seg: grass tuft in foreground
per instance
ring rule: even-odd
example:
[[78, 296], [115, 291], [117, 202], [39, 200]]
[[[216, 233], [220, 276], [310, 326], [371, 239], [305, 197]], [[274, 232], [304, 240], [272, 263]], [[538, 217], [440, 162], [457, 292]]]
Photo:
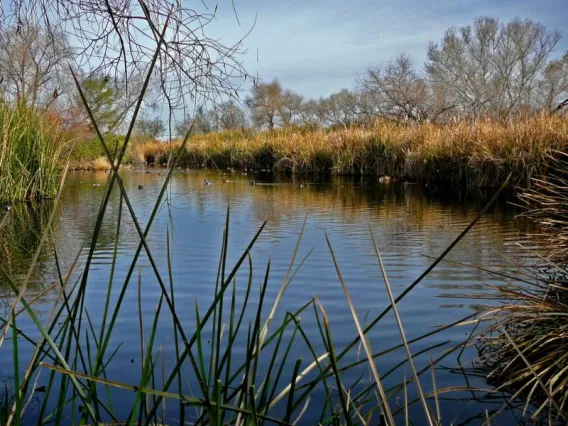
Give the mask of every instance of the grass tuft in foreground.
[[534, 188], [519, 195], [526, 208], [524, 215], [540, 225], [541, 233], [537, 236], [540, 248], [547, 253], [539, 264], [524, 273], [523, 279], [517, 280], [516, 284], [510, 281], [496, 289], [498, 298], [503, 301], [502, 306], [485, 314], [484, 318], [493, 324], [483, 333], [478, 343], [480, 355], [487, 379], [500, 390], [506, 390], [512, 395], [511, 400], [518, 398], [524, 401], [525, 412], [531, 404], [537, 408], [533, 412], [533, 418], [545, 412], [551, 420], [568, 420], [568, 306], [568, 276], [566, 269], [568, 262], [568, 157], [563, 152], [553, 152], [550, 159], [551, 169], [548, 176], [534, 179]]

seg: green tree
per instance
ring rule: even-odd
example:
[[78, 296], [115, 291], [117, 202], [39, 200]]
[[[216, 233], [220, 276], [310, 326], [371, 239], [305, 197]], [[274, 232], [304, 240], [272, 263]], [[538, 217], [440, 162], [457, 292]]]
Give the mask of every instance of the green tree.
[[[112, 80], [108, 76], [98, 75], [91, 75], [82, 81], [81, 86], [87, 102], [91, 110], [99, 128], [103, 132], [114, 132], [123, 122], [136, 99], [133, 94], [137, 90], [126, 91], [124, 86], [119, 79]], [[73, 104], [71, 116], [67, 120], [69, 126], [87, 125], [91, 127], [91, 121], [86, 112], [82, 101], [78, 93], [73, 96]], [[133, 84], [129, 83], [131, 88]], [[133, 77], [131, 80], [136, 81]]]
[[142, 135], [147, 137], [156, 139], [165, 134], [166, 130], [166, 127], [164, 123], [160, 118], [157, 117], [153, 119], [148, 119], [142, 118], [137, 121], [136, 126], [136, 130]]

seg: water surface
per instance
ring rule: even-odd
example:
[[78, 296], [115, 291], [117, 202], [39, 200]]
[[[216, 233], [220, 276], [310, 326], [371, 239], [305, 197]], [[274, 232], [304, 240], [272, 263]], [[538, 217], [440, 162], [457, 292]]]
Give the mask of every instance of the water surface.
[[[268, 223], [251, 253], [255, 296], [263, 280], [266, 267], [270, 261], [270, 277], [265, 303], [267, 316], [290, 263], [302, 226], [306, 223], [296, 265], [309, 254], [282, 298], [276, 321], [316, 296], [329, 315], [335, 346], [343, 349], [357, 334], [326, 240], [330, 241], [361, 322], [369, 322], [390, 304], [370, 233], [376, 237], [395, 297], [407, 288], [474, 218], [490, 194], [461, 195], [441, 189], [355, 179], [318, 180], [235, 173], [192, 171], [175, 175], [148, 238], [151, 253], [163, 277], [167, 277], [167, 236], [169, 232], [173, 281], [179, 318], [190, 327], [194, 322], [195, 304], [206, 307], [213, 297], [224, 228], [229, 207], [228, 269], [235, 263], [265, 219]], [[492, 275], [457, 263], [476, 265], [491, 270], [516, 270], [521, 264], [530, 264], [535, 254], [517, 245], [531, 229], [528, 223], [514, 217], [519, 212], [501, 200], [452, 251], [447, 262], [440, 263], [398, 306], [409, 340], [473, 313], [480, 304], [495, 303], [479, 297], [487, 293], [487, 285], [502, 283]], [[49, 239], [27, 298], [31, 298], [57, 277], [53, 261], [53, 245], [65, 270], [79, 254], [79, 272], [85, 259], [108, 174], [77, 172], [69, 175], [53, 225], [53, 239]], [[140, 370], [139, 304], [145, 329], [149, 328], [161, 291], [147, 255], [143, 253], [124, 301], [111, 344], [122, 346], [106, 373], [118, 381], [135, 384]], [[3, 268], [21, 281], [49, 217], [49, 204], [32, 208], [14, 208], [0, 237]], [[94, 324], [100, 326], [113, 254], [120, 197], [116, 191], [112, 194], [89, 274], [86, 305]], [[147, 173], [124, 172], [123, 179], [139, 223], [144, 230], [166, 174], [155, 171]], [[472, 327], [455, 327], [411, 346], [413, 351], [425, 351], [415, 359], [419, 369], [463, 340]], [[118, 247], [118, 261], [114, 276], [116, 286], [123, 282], [139, 242], [137, 231], [124, 204]], [[475, 401], [462, 393], [467, 402], [441, 400], [445, 420], [476, 424], [490, 401]], [[369, 334], [375, 352], [401, 343], [393, 315], [389, 314]], [[437, 388], [467, 385], [465, 377], [449, 370], [459, 364], [453, 355], [444, 360], [436, 372]], [[160, 321], [158, 337], [166, 370], [175, 359], [171, 321]], [[395, 351], [377, 360], [378, 371], [385, 372], [404, 359], [404, 351]], [[312, 314], [302, 318], [304, 328], [320, 350], [323, 346]], [[1, 373], [8, 377], [12, 360], [8, 342], [0, 352]], [[35, 307], [46, 320], [55, 294], [49, 293]], [[392, 385], [411, 375], [408, 365], [386, 380]], [[311, 363], [311, 356], [303, 345], [296, 345], [292, 354]], [[237, 287], [242, 293], [248, 276], [248, 266], [237, 275]], [[363, 351], [353, 350], [344, 362], [363, 358]], [[33, 325], [22, 319], [18, 325], [36, 336]], [[423, 387], [432, 390], [431, 374], [424, 374]], [[474, 347], [464, 352], [462, 361], [475, 357]], [[124, 415], [132, 394], [117, 396], [125, 404]], [[486, 386], [480, 378], [469, 378], [470, 385]], [[6, 308], [11, 300], [8, 290], [2, 286]], [[238, 342], [238, 352], [243, 356], [246, 342]], [[22, 358], [30, 357], [31, 348], [23, 347]], [[166, 413], [175, 425], [177, 410]], [[306, 413], [306, 425], [318, 421]], [[188, 367], [188, 383], [194, 380]], [[203, 179], [211, 180], [212, 185], [203, 185]], [[368, 371], [363, 379], [369, 384]]]

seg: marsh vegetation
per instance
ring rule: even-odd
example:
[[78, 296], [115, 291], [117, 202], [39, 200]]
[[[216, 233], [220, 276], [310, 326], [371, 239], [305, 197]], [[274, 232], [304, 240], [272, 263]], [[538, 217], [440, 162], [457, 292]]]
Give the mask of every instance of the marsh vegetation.
[[[481, 265], [450, 260], [451, 255], [488, 216], [507, 187], [534, 189], [523, 196], [544, 228], [553, 229], [552, 245], [563, 250], [565, 167], [559, 167], [568, 137], [566, 117], [561, 114], [568, 88], [566, 57], [550, 56], [561, 35], [529, 20], [504, 23], [488, 18], [477, 19], [472, 27], [448, 30], [441, 43], [429, 46], [424, 75], [416, 71], [406, 54], [367, 72], [355, 91], [343, 90], [324, 99], [308, 101], [277, 83], [254, 80], [245, 103], [251, 123], [233, 95], [238, 81], [250, 78], [236, 58], [242, 45], [227, 47], [194, 31], [196, 21], [201, 29], [216, 16], [157, 0], [106, 4], [106, 9], [82, 1], [40, 0], [2, 14], [0, 64], [2, 77], [0, 201], [54, 198], [42, 215], [21, 208], [6, 210], [0, 218], [0, 280], [9, 292], [0, 328], [1, 357], [13, 382], [1, 392], [0, 415], [3, 424], [99, 424], [107, 421], [130, 424], [314, 424], [331, 425], [416, 423], [438, 425], [462, 414], [448, 397], [486, 404], [480, 394], [501, 397], [497, 410], [486, 406], [465, 413], [464, 422], [493, 420], [507, 408], [521, 408], [521, 419], [565, 420], [566, 385], [563, 280], [563, 251], [547, 257], [557, 270], [542, 272], [529, 265], [529, 277]], [[495, 187], [471, 213], [459, 215], [458, 226], [435, 229], [448, 235], [408, 276], [389, 275], [388, 266], [401, 273], [400, 261], [389, 259], [378, 229], [355, 230], [358, 242], [365, 238], [365, 256], [355, 257], [347, 244], [339, 257], [329, 223], [320, 223], [320, 244], [305, 250], [302, 243], [309, 228], [307, 203], [327, 203], [336, 211], [338, 198], [314, 196], [320, 183], [287, 176], [288, 198], [281, 192], [276, 210], [302, 195], [303, 221], [277, 236], [284, 240], [294, 237], [288, 263], [277, 263], [257, 249], [272, 224], [271, 218], [250, 222], [249, 210], [233, 222], [232, 188], [271, 195], [280, 182], [229, 178], [239, 169], [325, 175], [365, 175], [382, 178], [378, 197], [361, 211], [381, 210], [388, 195], [399, 201], [396, 215], [406, 214], [389, 242], [410, 241], [403, 255], [413, 256], [437, 238], [416, 238], [409, 216], [408, 182], [449, 183], [458, 188]], [[403, 304], [417, 291], [432, 288], [431, 278], [447, 262], [484, 273], [467, 281], [469, 303], [449, 305], [453, 317], [426, 329], [418, 326], [429, 313], [422, 309], [410, 328]], [[57, 216], [74, 205], [62, 203], [72, 168], [68, 161], [88, 162], [87, 168], [107, 168], [108, 173], [69, 180], [94, 192], [86, 236], [60, 223]], [[456, 385], [451, 378], [439, 383], [444, 361], [463, 372], [463, 359], [476, 344], [489, 382], [501, 366], [509, 375], [492, 387], [481, 381]], [[175, 249], [176, 235], [190, 230], [199, 237], [194, 266], [209, 265], [199, 274], [176, 274], [175, 258], [190, 265], [192, 257]], [[213, 226], [203, 233], [202, 221], [176, 223], [177, 202], [190, 194], [198, 201], [186, 208], [202, 212], [212, 205]], [[334, 284], [340, 296], [329, 303], [309, 289], [319, 279]], [[121, 170], [130, 160], [146, 172], [150, 163], [166, 165], [152, 187], [148, 174]], [[301, 277], [312, 254], [327, 262], [328, 268]], [[164, 104], [170, 112], [167, 126], [142, 107]], [[349, 278], [343, 265], [373, 264], [364, 286], [356, 266]], [[219, 234], [218, 252], [202, 253], [214, 230]], [[498, 308], [484, 302], [492, 288], [507, 304]], [[205, 168], [198, 181], [190, 177], [189, 167]], [[503, 285], [477, 283], [489, 277], [505, 280]], [[480, 257], [488, 250], [480, 228]], [[35, 227], [26, 228], [25, 214], [39, 222]], [[345, 215], [360, 223], [361, 216], [346, 208]], [[445, 217], [449, 209], [440, 208], [433, 216]], [[451, 75], [456, 66], [466, 80]], [[42, 275], [46, 256], [52, 267]], [[197, 105], [196, 98], [206, 98], [209, 105]], [[76, 53], [68, 72], [60, 72]], [[379, 219], [394, 220], [392, 211]], [[292, 304], [286, 297], [296, 290]]]

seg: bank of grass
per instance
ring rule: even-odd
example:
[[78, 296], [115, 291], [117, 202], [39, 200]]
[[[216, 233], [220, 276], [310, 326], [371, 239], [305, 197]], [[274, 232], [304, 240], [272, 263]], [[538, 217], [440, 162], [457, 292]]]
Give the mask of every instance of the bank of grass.
[[[268, 132], [232, 131], [192, 136], [181, 162], [184, 167], [206, 167], [223, 169], [227, 167], [265, 169], [303, 173], [386, 176], [403, 180], [446, 183], [464, 187], [486, 187], [497, 186], [512, 172], [512, 184], [527, 188], [531, 179], [546, 171], [547, 154], [554, 150], [560, 150], [568, 146], [568, 119], [560, 116], [540, 115], [511, 121], [506, 123], [483, 119], [441, 125], [429, 123], [409, 125], [382, 121], [371, 127], [333, 130], [291, 128]], [[158, 164], [166, 163], [172, 148], [179, 146], [179, 141], [172, 144], [155, 141], [148, 141], [131, 146], [132, 159]]]
[[61, 163], [65, 161], [65, 152], [67, 141], [56, 120], [47, 114], [34, 111], [22, 106], [13, 107], [0, 103], [0, 203], [11, 201], [31, 200], [51, 197], [55, 194], [60, 178]]

